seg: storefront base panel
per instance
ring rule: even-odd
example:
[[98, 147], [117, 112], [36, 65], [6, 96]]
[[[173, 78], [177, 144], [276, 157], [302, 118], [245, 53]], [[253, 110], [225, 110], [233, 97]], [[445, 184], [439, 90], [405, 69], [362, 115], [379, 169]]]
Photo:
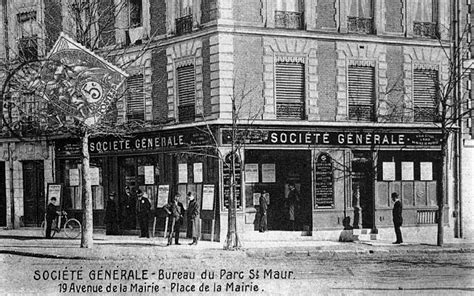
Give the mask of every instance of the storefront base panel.
[[464, 142], [464, 146], [462, 154], [463, 159], [462, 164], [462, 198], [460, 206], [461, 208], [462, 230], [462, 234], [463, 238], [474, 239], [474, 216], [472, 212], [474, 208], [474, 182], [471, 180], [474, 180], [474, 140], [467, 140]]
[[[343, 228], [342, 222], [344, 218], [344, 211], [340, 210], [327, 210], [323, 211], [316, 211], [312, 213], [313, 221], [313, 233], [320, 230], [325, 229]], [[353, 216], [352, 212], [346, 212], [347, 216], [351, 217], [351, 226], [353, 221]]]
[[[409, 243], [420, 243], [437, 245], [437, 225], [431, 225], [429, 226], [402, 226], [401, 230], [404, 242]], [[395, 234], [393, 226], [391, 227], [378, 228], [377, 240], [382, 241], [389, 241], [391, 242], [396, 240]], [[454, 234], [454, 228], [446, 226], [444, 228], [444, 242], [447, 243], [455, 241]]]

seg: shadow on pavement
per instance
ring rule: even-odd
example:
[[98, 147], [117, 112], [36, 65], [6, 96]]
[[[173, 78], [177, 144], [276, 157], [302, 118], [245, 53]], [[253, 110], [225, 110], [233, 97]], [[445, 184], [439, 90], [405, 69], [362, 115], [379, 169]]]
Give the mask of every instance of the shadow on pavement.
[[0, 250], [0, 254], [5, 254], [22, 256], [29, 257], [41, 258], [58, 259], [80, 260], [96, 260], [94, 259], [85, 257], [77, 256], [64, 256], [58, 255], [44, 254], [38, 253], [24, 252], [13, 250]]
[[73, 239], [65, 237], [56, 237], [48, 239], [42, 236], [28, 236], [10, 235], [0, 235], [0, 239], [8, 239], [23, 240], [27, 241], [28, 240], [67, 240], [73, 240]]
[[104, 245], [119, 246], [127, 247], [134, 246], [142, 246], [159, 247], [166, 247], [166, 244], [162, 244], [144, 243], [126, 242], [120, 242], [122, 243], [116, 242], [112, 242], [108, 243], [99, 243], [99, 245], [104, 246]]

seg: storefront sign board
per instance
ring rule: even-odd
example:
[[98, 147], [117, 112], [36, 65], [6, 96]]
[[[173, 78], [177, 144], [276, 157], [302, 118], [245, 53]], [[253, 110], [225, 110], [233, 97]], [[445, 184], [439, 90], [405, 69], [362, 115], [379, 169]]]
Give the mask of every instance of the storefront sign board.
[[168, 202], [169, 194], [169, 185], [159, 185], [158, 188], [158, 193], [157, 208], [161, 208], [165, 206]]
[[151, 185], [155, 183], [154, 172], [154, 166], [144, 166], [144, 170], [145, 182], [146, 185]]
[[214, 210], [214, 185], [210, 184], [204, 184], [203, 186], [202, 205], [202, 210], [205, 211], [205, 210], [212, 211]]
[[262, 182], [265, 183], [272, 183], [276, 182], [276, 173], [275, 164], [273, 163], [264, 164], [266, 163], [262, 164]]
[[202, 183], [203, 181], [203, 164], [201, 163], [194, 163], [193, 166], [193, 173], [194, 183]]

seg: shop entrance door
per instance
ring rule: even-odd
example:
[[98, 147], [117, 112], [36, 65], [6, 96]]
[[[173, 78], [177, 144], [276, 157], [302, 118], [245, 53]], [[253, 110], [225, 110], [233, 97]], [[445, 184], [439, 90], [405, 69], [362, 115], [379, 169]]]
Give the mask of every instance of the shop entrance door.
[[[253, 188], [261, 193], [264, 189], [269, 195], [269, 201], [267, 219], [268, 230], [291, 231], [301, 231], [305, 230], [309, 231], [312, 229], [311, 168], [311, 152], [304, 150], [295, 151], [281, 150], [247, 150], [245, 157], [246, 163], [258, 163], [261, 169], [264, 165], [275, 164], [275, 182], [264, 182], [262, 177], [259, 183], [252, 184]], [[288, 199], [288, 182], [294, 182], [300, 196], [299, 200], [295, 205], [295, 220], [293, 224], [290, 220], [290, 205]]]
[[368, 153], [360, 154], [355, 153], [352, 163], [352, 189], [353, 193], [352, 196], [353, 200], [352, 202], [354, 209], [354, 215], [353, 224], [354, 228], [365, 228], [372, 229], [374, 226], [373, 222], [374, 220], [374, 205], [373, 182], [374, 182], [372, 170], [374, 170], [370, 156]]
[[23, 221], [26, 226], [40, 226], [40, 225], [44, 218], [45, 201], [44, 192], [44, 166], [42, 161], [23, 161], [23, 187], [24, 197], [23, 195], [24, 210]]
[[6, 205], [6, 198], [5, 169], [5, 162], [0, 162], [0, 226], [6, 226], [6, 210], [7, 212]]

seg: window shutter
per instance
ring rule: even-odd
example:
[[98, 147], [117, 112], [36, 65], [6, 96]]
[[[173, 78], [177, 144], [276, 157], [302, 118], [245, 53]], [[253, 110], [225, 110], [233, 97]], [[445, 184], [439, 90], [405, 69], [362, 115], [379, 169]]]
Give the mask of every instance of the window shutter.
[[130, 119], [135, 119], [144, 120], [144, 111], [145, 111], [143, 83], [143, 74], [140, 74], [131, 76], [127, 79], [128, 92], [127, 111], [127, 117]]
[[292, 63], [288, 62], [278, 62], [276, 65], [276, 96], [277, 118], [286, 119], [300, 119], [304, 118], [305, 84], [305, 68], [303, 63], [296, 62]]
[[413, 90], [414, 90], [413, 98], [414, 104], [414, 111], [415, 121], [422, 122], [427, 122], [434, 121], [437, 113], [436, 102], [437, 93], [438, 75], [438, 71], [434, 69], [414, 69], [414, 74], [413, 78], [414, 86]]
[[187, 121], [194, 121], [195, 117], [195, 76], [194, 65], [188, 65], [177, 68], [178, 92], [178, 117], [180, 122]]
[[375, 97], [375, 69], [371, 66], [359, 66], [351, 65], [348, 70], [349, 102], [349, 119], [364, 120], [370, 121], [374, 119]]

